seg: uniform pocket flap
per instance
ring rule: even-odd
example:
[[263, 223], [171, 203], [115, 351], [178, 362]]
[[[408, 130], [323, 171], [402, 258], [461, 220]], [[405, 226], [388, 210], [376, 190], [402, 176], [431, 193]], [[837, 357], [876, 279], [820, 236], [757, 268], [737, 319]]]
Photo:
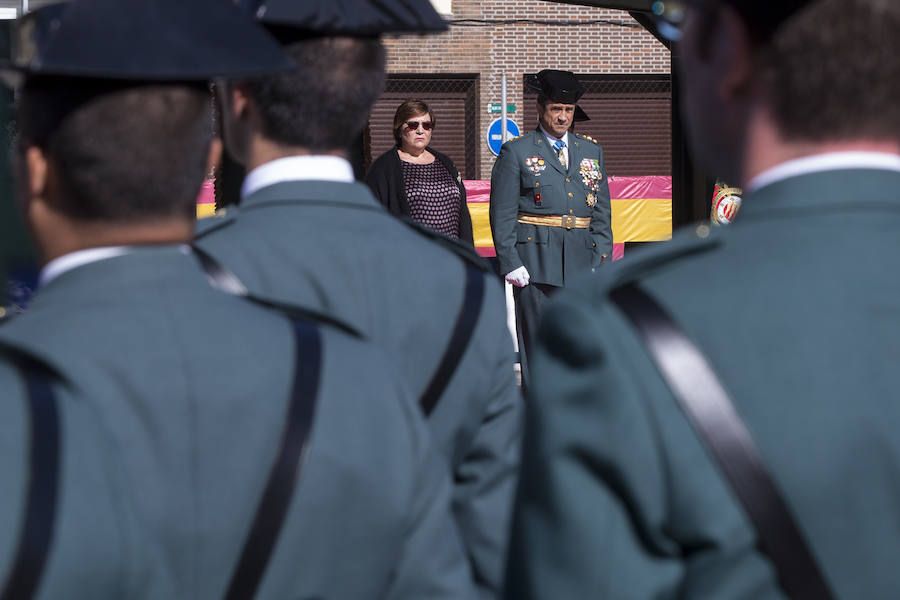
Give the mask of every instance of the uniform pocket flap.
[[547, 244], [549, 237], [549, 228], [547, 227], [519, 223], [517, 230], [517, 243], [528, 243]]

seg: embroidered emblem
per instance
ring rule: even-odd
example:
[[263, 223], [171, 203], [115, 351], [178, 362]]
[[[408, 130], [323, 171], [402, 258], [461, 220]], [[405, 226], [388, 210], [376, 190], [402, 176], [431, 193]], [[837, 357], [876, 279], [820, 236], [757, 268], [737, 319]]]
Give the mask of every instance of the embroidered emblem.
[[732, 223], [740, 208], [742, 203], [742, 199], [740, 195], [743, 192], [738, 188], [724, 187], [716, 193], [713, 202], [712, 221], [717, 224], [728, 224]]
[[586, 158], [580, 162], [579, 169], [584, 185], [590, 188], [595, 192], [599, 191], [600, 183], [603, 177], [598, 160]]
[[596, 197], [593, 193], [589, 193], [586, 198], [586, 202], [589, 207], [593, 207], [596, 203]]
[[526, 167], [536, 175], [540, 175], [540, 173], [546, 169], [545, 160], [537, 156], [532, 156], [525, 159]]

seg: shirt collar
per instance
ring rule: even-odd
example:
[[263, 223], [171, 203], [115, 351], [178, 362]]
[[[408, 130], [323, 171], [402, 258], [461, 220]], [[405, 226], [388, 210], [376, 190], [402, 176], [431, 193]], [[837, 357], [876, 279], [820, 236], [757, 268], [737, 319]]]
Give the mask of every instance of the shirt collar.
[[539, 125], [540, 130], [544, 134], [548, 141], [551, 146], [558, 140], [560, 140], [564, 143], [566, 148], [568, 148], [568, 132], [565, 133], [562, 138], [557, 138], [552, 134], [548, 132], [544, 129], [542, 125]]
[[348, 160], [338, 156], [316, 155], [305, 155], [280, 158], [261, 165], [248, 173], [242, 185], [241, 194], [242, 199], [265, 187], [287, 181], [309, 180], [328, 181], [352, 183], [354, 179], [353, 170]]
[[[127, 254], [135, 251], [138, 246], [106, 246], [79, 250], [62, 255], [50, 261], [41, 269], [38, 279], [38, 289], [45, 286], [64, 273], [84, 265]], [[190, 253], [190, 247], [180, 243], [177, 247], [184, 253]]]
[[762, 188], [782, 180], [797, 176], [819, 172], [843, 169], [876, 169], [891, 170], [900, 172], [900, 155], [890, 153], [861, 151], [848, 151], [817, 154], [787, 161], [766, 170], [752, 178], [747, 184], [744, 189], [746, 196]]

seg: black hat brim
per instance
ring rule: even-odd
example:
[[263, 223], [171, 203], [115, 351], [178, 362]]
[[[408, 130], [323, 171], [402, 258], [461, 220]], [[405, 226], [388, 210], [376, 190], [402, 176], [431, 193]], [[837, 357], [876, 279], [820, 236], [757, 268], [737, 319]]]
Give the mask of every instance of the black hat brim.
[[447, 23], [427, 0], [263, 0], [256, 9], [256, 18], [268, 27], [293, 30], [295, 37], [336, 36], [371, 37], [387, 34], [422, 34], [443, 32], [448, 29]]
[[218, 0], [77, 0], [71, 2], [43, 7], [21, 18], [15, 29], [12, 60], [0, 65], [5, 82], [16, 84], [21, 83], [21, 76], [75, 77], [132, 81], [206, 81], [217, 78], [249, 78], [288, 70], [297, 67], [280, 46], [266, 31], [230, 2]]

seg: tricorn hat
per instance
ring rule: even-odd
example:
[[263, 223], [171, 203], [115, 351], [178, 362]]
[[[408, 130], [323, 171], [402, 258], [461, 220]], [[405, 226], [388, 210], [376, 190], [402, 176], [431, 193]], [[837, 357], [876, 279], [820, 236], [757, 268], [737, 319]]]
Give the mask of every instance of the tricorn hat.
[[287, 70], [296, 67], [269, 34], [229, 0], [73, 0], [40, 8], [18, 19], [14, 33], [12, 60], [0, 64], [8, 83], [16, 83], [14, 75], [88, 78], [136, 81], [203, 81], [218, 77], [245, 77]]
[[573, 121], [576, 122], [580, 122], [592, 120], [585, 112], [579, 105], [576, 105], [574, 110]]
[[259, 21], [280, 33], [290, 29], [295, 37], [333, 35], [340, 35], [360, 37], [373, 36], [389, 33], [422, 33], [446, 31], [447, 25], [428, 0], [241, 0], [247, 8], [251, 9]]
[[527, 83], [530, 88], [546, 96], [552, 101], [567, 104], [575, 104], [585, 92], [573, 72], [560, 70], [544, 69], [531, 78]]

